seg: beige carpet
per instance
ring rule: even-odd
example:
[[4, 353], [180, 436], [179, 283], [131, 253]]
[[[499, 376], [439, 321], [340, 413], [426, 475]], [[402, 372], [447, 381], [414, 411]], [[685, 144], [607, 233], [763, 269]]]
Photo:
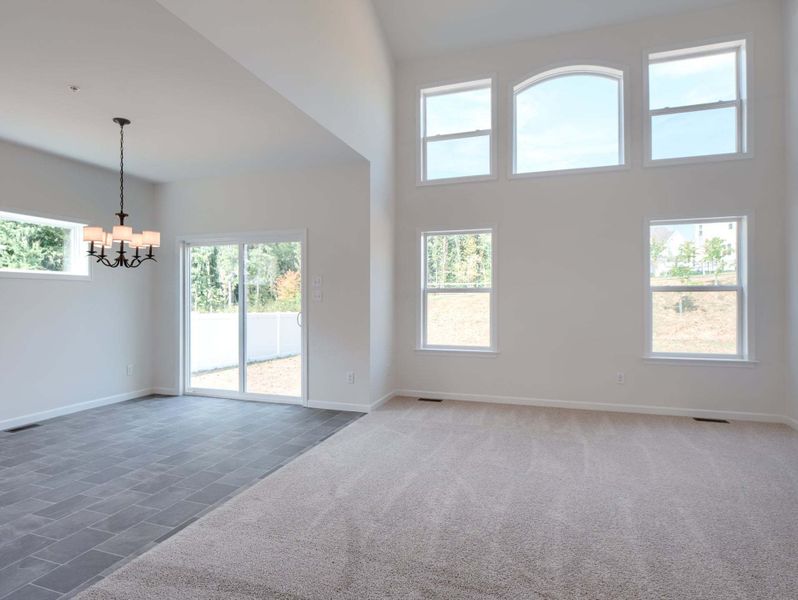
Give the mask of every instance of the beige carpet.
[[505, 598], [528, 599], [781, 599], [798, 598], [798, 434], [785, 426], [747, 423], [707, 424], [687, 419], [450, 402], [431, 403], [399, 398], [367, 416], [86, 591], [81, 599], [262, 599]]

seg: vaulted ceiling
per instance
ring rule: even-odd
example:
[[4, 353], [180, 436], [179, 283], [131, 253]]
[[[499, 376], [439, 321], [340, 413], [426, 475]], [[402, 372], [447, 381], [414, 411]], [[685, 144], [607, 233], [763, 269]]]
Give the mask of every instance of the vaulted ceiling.
[[[109, 168], [118, 168], [118, 129], [111, 119], [116, 116], [128, 117], [133, 123], [126, 131], [126, 171], [154, 181], [169, 181], [267, 167], [271, 168], [360, 159], [348, 146], [154, 0], [74, 0], [54, 2], [47, 0], [4, 0], [0, 5], [0, 71], [4, 82], [0, 86], [0, 138]], [[70, 83], [82, 88], [76, 93], [68, 90]]]
[[496, 45], [534, 37], [578, 30], [711, 7], [727, 3], [732, 0], [372, 0], [377, 11], [392, 50], [397, 59], [410, 59], [458, 50]]

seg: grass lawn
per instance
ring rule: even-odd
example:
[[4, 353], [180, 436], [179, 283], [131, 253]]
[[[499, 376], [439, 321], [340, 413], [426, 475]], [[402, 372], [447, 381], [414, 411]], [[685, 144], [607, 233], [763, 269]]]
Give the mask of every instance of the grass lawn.
[[464, 293], [460, 294], [429, 294], [427, 310], [427, 345], [433, 345], [471, 346], [485, 347], [490, 345], [490, 294], [484, 293]]
[[[738, 315], [737, 296], [736, 292], [713, 292], [654, 292], [652, 301], [653, 352], [671, 352], [725, 354], [737, 354], [737, 331]], [[716, 284], [714, 275], [690, 276], [689, 281], [684, 282], [676, 278], [651, 278], [651, 286], [696, 285], [712, 286]], [[737, 274], [733, 272], [719, 274], [717, 284], [735, 286], [737, 281]]]
[[737, 354], [737, 292], [704, 292], [696, 293], [674, 292], [654, 292], [653, 297], [653, 352], [676, 352]]

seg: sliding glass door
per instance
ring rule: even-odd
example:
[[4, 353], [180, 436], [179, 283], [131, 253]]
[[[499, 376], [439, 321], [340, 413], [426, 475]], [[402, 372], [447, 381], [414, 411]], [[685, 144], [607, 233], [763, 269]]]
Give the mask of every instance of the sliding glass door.
[[270, 236], [244, 241], [186, 242], [184, 252], [186, 302], [185, 311], [185, 393], [297, 403], [304, 403], [305, 337], [302, 309], [303, 236], [295, 234], [274, 234]]

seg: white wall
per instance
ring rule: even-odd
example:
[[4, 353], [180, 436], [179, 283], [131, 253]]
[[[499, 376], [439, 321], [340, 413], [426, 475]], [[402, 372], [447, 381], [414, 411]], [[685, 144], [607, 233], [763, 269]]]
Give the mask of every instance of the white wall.
[[[397, 65], [397, 352], [401, 389], [509, 399], [543, 399], [780, 415], [784, 413], [785, 376], [784, 191], [783, 79], [781, 2], [766, 0], [666, 18], [549, 37], [521, 43], [408, 62]], [[751, 367], [717, 367], [650, 364], [642, 360], [644, 341], [644, 218], [740, 214], [753, 213], [751, 294], [757, 364]], [[642, 168], [641, 126], [643, 111], [642, 73], [645, 49], [672, 44], [692, 45], [730, 34], [752, 35], [751, 114], [755, 152], [753, 159], [681, 166]], [[508, 180], [510, 85], [555, 63], [592, 60], [627, 66], [630, 86], [631, 168], [623, 171]], [[499, 356], [495, 359], [430, 355], [414, 352], [417, 311], [418, 270], [416, 233], [418, 229], [476, 227], [497, 225]], [[417, 187], [415, 183], [417, 86], [441, 81], [477, 79], [494, 73], [498, 80], [499, 178], [493, 182]], [[614, 383], [618, 370], [626, 373], [626, 385]]]
[[161, 4], [211, 41], [370, 161], [370, 374], [370, 393], [374, 401], [393, 389], [392, 362], [394, 306], [394, 193], [393, 64], [372, 4], [369, 0], [348, 0], [344, 1], [314, 0], [267, 2], [259, 0], [231, 0], [221, 3], [186, 0], [158, 0]]
[[788, 217], [785, 221], [787, 225], [788, 287], [788, 316], [789, 326], [788, 335], [787, 370], [788, 413], [794, 419], [798, 420], [798, 0], [784, 0], [785, 46], [786, 63], [785, 67], [787, 91], [786, 97], [787, 107], [787, 125], [785, 129], [787, 133], [787, 199]]
[[[311, 402], [334, 403], [364, 409], [369, 405], [369, 254], [369, 179], [367, 162], [361, 161], [350, 165], [252, 174], [165, 184], [158, 187], [158, 221], [162, 231], [161, 256], [157, 272], [157, 314], [155, 338], [160, 352], [155, 375], [158, 387], [177, 389], [179, 372], [179, 302], [178, 239], [183, 236], [296, 229], [308, 229], [308, 279], [320, 274], [323, 278], [323, 303], [309, 302], [304, 321], [309, 329], [309, 398]], [[356, 375], [355, 385], [346, 384], [346, 372], [352, 370]]]
[[[0, 278], [0, 429], [30, 420], [19, 418], [29, 415], [39, 418], [67, 410], [73, 405], [115, 396], [149, 392], [152, 384], [151, 362], [155, 351], [151, 338], [152, 308], [151, 288], [156, 265], [148, 263], [135, 270], [115, 269], [93, 265], [91, 281]], [[118, 212], [118, 173], [101, 169], [0, 141], [0, 208], [79, 220], [109, 228], [117, 221], [114, 212]], [[126, 181], [126, 210], [131, 214], [129, 222], [138, 229], [154, 227], [154, 185], [128, 177]], [[126, 370], [128, 364], [134, 364], [134, 374], [128, 378]]]

